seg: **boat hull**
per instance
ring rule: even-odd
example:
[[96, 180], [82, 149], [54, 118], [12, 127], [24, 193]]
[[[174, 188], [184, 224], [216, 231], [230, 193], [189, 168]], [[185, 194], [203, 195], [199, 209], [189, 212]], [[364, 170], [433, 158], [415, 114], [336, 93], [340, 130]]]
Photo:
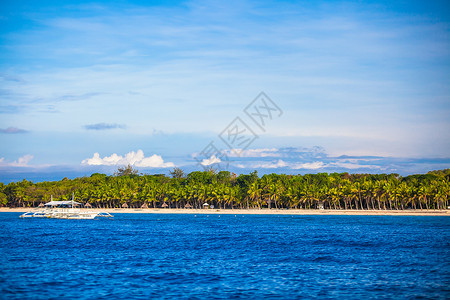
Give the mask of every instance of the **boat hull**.
[[100, 217], [113, 218], [113, 215], [105, 212], [80, 211], [76, 210], [72, 210], [51, 210], [47, 211], [27, 212], [21, 215], [20, 218], [41, 218], [62, 219], [94, 219]]

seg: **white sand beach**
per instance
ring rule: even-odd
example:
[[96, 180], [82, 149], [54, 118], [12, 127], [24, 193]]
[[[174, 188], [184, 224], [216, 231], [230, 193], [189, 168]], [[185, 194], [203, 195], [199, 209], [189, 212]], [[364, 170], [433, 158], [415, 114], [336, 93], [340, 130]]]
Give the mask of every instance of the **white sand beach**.
[[[180, 209], [158, 208], [154, 209], [122, 208], [117, 208], [113, 209], [83, 209], [83, 210], [108, 212], [112, 214], [127, 213], [138, 213], [161, 214], [231, 214], [229, 215], [238, 214], [267, 215], [361, 215], [374, 216], [378, 215], [401, 216], [450, 216], [450, 210], [341, 210], [297, 209], [299, 210], [291, 209], [287, 210], [273, 209]], [[0, 208], [0, 212], [19, 212], [36, 211], [40, 208], [4, 208]]]

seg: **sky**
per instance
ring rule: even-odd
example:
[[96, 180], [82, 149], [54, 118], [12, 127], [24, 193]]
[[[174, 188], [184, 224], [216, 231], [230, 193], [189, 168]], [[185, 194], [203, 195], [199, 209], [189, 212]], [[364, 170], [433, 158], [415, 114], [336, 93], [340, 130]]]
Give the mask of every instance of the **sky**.
[[10, 182], [24, 179], [38, 181], [87, 176], [95, 172], [111, 174], [121, 166], [129, 164], [146, 174], [169, 173], [175, 166], [189, 172], [212, 167], [240, 174], [258, 170], [258, 174], [276, 173], [295, 174], [327, 172], [416, 174], [450, 167], [450, 4], [445, 1], [297, 1], [62, 1], [2, 1], [0, 5], [0, 182]]

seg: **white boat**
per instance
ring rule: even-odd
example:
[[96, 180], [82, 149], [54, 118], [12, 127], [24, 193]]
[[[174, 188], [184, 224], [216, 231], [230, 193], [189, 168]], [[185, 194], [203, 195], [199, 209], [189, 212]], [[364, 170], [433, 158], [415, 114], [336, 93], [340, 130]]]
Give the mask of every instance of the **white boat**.
[[45, 204], [45, 209], [40, 210], [36, 211], [30, 211], [25, 213], [20, 216], [20, 218], [44, 218], [67, 219], [94, 219], [98, 217], [102, 217], [113, 218], [113, 215], [106, 212], [89, 211], [74, 207], [82, 204], [74, 201], [74, 194], [71, 201], [54, 201], [51, 197], [51, 201]]

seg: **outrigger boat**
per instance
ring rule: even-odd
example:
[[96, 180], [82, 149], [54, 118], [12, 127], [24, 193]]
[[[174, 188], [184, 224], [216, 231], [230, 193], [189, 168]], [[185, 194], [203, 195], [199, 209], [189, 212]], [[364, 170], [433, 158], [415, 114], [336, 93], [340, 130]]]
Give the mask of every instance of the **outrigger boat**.
[[94, 219], [98, 217], [102, 217], [113, 218], [113, 215], [106, 212], [85, 211], [81, 209], [74, 207], [82, 204], [74, 201], [74, 195], [72, 195], [72, 201], [53, 201], [53, 197], [51, 197], [51, 201], [45, 204], [45, 209], [36, 211], [30, 211], [25, 213], [20, 216], [20, 218], [44, 218], [67, 219]]

